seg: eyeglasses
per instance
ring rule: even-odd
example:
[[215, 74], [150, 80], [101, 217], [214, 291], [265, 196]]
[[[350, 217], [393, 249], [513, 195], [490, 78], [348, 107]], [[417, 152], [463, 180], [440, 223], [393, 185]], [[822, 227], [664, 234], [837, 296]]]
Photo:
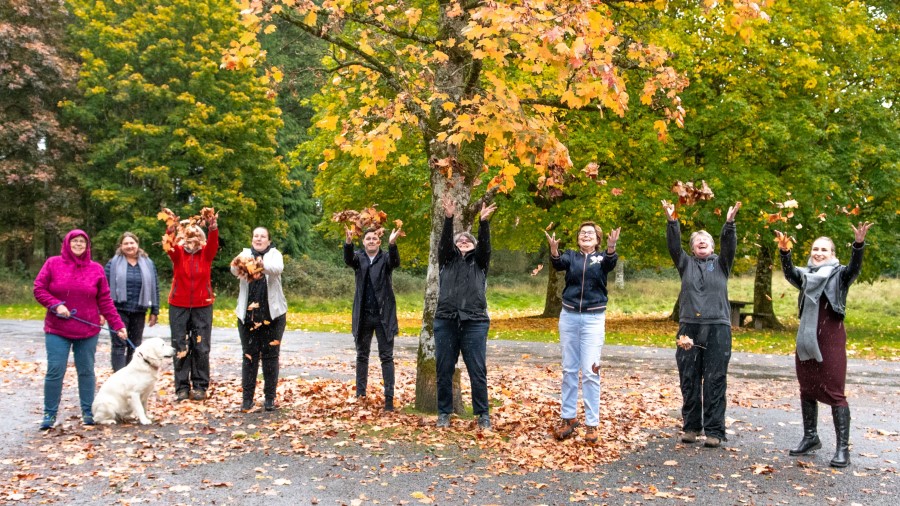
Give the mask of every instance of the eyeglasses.
[[588, 236], [588, 237], [597, 235], [596, 232], [592, 231], [582, 231], [577, 235], [582, 236]]
[[465, 238], [460, 238], [456, 240], [456, 244], [460, 244], [460, 243], [464, 244], [468, 243], [470, 244], [472, 243], [469, 239]]

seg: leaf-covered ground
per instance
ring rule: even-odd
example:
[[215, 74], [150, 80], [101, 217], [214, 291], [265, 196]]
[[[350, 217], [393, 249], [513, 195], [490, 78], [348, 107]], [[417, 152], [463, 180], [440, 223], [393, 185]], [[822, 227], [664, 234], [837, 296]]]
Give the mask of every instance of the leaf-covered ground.
[[[9, 459], [0, 476], [0, 498], [34, 500], [65, 499], [67, 489], [89, 477], [107, 478], [112, 493], [118, 484], [159, 471], [161, 467], [202, 465], [272, 448], [307, 457], [320, 457], [341, 447], [357, 446], [366, 451], [379, 451], [401, 442], [430, 447], [457, 447], [459, 451], [476, 451], [497, 472], [543, 469], [588, 471], [645, 445], [648, 433], [673, 423], [667, 413], [679, 403], [671, 385], [644, 381], [638, 375], [603, 378], [605, 394], [602, 412], [601, 440], [591, 447], [579, 436], [560, 443], [549, 436], [548, 430], [558, 417], [559, 368], [540, 368], [506, 367], [489, 371], [490, 396], [493, 403], [492, 416], [494, 431], [477, 431], [473, 419], [454, 418], [451, 430], [434, 429], [434, 417], [411, 413], [409, 393], [415, 392], [415, 377], [404, 371], [397, 376], [398, 411], [385, 414], [381, 393], [371, 386], [368, 403], [357, 403], [354, 383], [336, 379], [299, 377], [282, 379], [279, 385], [279, 414], [249, 425], [247, 416], [238, 410], [242, 396], [238, 379], [215, 381], [206, 403], [172, 403], [172, 372], [162, 374], [157, 386], [158, 396], [150, 412], [155, 424], [147, 428], [137, 425], [85, 427], [73, 415], [45, 434], [34, 432], [32, 441], [17, 458]], [[3, 359], [0, 372], [18, 377], [29, 391], [39, 392], [43, 371], [37, 363]], [[283, 365], [342, 374], [350, 372], [348, 364], [326, 360]], [[66, 391], [76, 390], [74, 369], [68, 372]], [[160, 426], [168, 433], [178, 435], [173, 441], [157, 433]], [[98, 384], [108, 376], [108, 372], [98, 376]], [[464, 385], [464, 399], [470, 394]], [[229, 486], [225, 482], [208, 486]]]

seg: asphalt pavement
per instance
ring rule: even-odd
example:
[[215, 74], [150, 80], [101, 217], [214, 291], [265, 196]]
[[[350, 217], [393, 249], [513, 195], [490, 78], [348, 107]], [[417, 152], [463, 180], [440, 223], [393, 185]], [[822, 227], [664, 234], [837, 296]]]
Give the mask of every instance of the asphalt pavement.
[[[678, 442], [679, 413], [672, 413], [672, 426], [649, 435], [650, 445], [591, 472], [546, 471], [498, 473], [474, 451], [400, 443], [383, 452], [331, 451], [307, 457], [276, 450], [248, 453], [213, 464], [174, 466], [171, 471], [146, 476], [142, 487], [165, 483], [168, 493], [149, 498], [110, 493], [107, 479], [89, 479], [65, 493], [65, 504], [174, 503], [197, 504], [567, 504], [578, 501], [587, 504], [893, 504], [900, 491], [897, 469], [900, 456], [900, 401], [896, 394], [900, 385], [900, 362], [849, 360], [847, 387], [853, 418], [851, 423], [852, 465], [842, 471], [828, 467], [835, 445], [829, 410], [821, 406], [819, 427], [824, 449], [798, 460], [786, 453], [801, 437], [799, 402], [791, 396], [728, 408], [729, 442], [717, 450]], [[41, 408], [41, 393], [16, 388], [21, 379], [7, 372], [0, 380], [0, 474], [15, 477], [23, 453], [48, 450], [37, 429]], [[795, 382], [793, 356], [733, 353], [729, 373], [730, 389], [780, 384], [787, 393]], [[661, 375], [677, 385], [673, 349], [607, 346], [602, 350], [604, 374], [627, 374], [634, 371]], [[352, 362], [355, 356], [351, 335], [287, 331], [282, 342], [282, 354]], [[45, 363], [42, 322], [0, 320], [0, 358], [41, 364]], [[557, 344], [493, 340], [488, 342], [488, 366], [507, 364], [558, 364], [561, 356]], [[240, 346], [236, 330], [214, 328], [211, 358], [224, 360], [239, 353]], [[415, 363], [418, 339], [399, 337], [394, 348], [397, 359]], [[271, 494], [259, 493], [260, 475], [284, 476], [287, 483]], [[330, 375], [349, 380], [351, 370], [283, 370], [281, 374]], [[168, 325], [147, 328], [144, 336], [168, 338]], [[108, 356], [108, 341], [101, 339], [97, 362]], [[239, 359], [229, 371], [217, 370], [216, 374], [238, 374]], [[191, 490], [173, 494], [181, 483]], [[210, 486], [227, 479], [229, 487]], [[398, 465], [415, 468], [397, 473]], [[30, 373], [43, 376], [41, 366]], [[54, 502], [50, 496], [34, 502]], [[0, 503], [18, 501], [0, 497]]]

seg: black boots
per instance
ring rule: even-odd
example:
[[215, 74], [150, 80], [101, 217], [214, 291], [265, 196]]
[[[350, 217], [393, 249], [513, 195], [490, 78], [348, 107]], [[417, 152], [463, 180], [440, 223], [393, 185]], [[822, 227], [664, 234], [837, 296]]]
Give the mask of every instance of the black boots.
[[265, 395], [264, 408], [267, 412], [276, 410], [275, 403], [279, 371], [279, 358], [276, 354], [275, 356], [263, 357], [262, 362], [262, 368], [264, 383], [264, 397]]
[[801, 404], [804, 432], [803, 437], [798, 446], [788, 452], [792, 456], [802, 456], [821, 448], [821, 443], [817, 433], [817, 426], [818, 404], [815, 400], [809, 401], [801, 400]]
[[830, 463], [831, 467], [842, 468], [846, 467], [850, 464], [849, 449], [849, 434], [851, 417], [850, 416], [850, 411], [848, 406], [832, 406], [832, 412], [836, 435], [836, 451], [833, 458]]

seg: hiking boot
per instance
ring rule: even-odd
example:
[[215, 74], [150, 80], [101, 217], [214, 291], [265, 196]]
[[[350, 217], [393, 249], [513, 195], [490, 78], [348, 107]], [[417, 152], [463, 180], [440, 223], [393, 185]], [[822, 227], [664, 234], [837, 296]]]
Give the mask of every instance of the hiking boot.
[[54, 427], [56, 423], [56, 415], [54, 414], [44, 413], [42, 421], [40, 425], [39, 430], [44, 431], [48, 430]]
[[241, 408], [241, 412], [247, 413], [248, 412], [252, 410], [254, 406], [254, 403], [252, 399], [244, 399], [242, 402]]
[[207, 394], [205, 390], [195, 389], [190, 392], [190, 399], [194, 401], [202, 401], [207, 399]]
[[450, 428], [450, 414], [440, 413], [438, 417], [436, 426], [439, 428]]
[[485, 413], [480, 415], [479, 415], [477, 423], [479, 429], [486, 430], [491, 430], [491, 423], [490, 419], [489, 414]]
[[190, 396], [189, 395], [189, 391], [185, 390], [181, 390], [181, 391], [176, 392], [176, 402], [180, 402], [188, 400]]
[[597, 443], [598, 439], [598, 428], [595, 426], [587, 426], [584, 438], [586, 443], [593, 444]]
[[697, 440], [699, 433], [695, 431], [684, 431], [681, 437], [681, 442], [686, 443], [692, 444], [697, 442]]
[[274, 411], [276, 408], [275, 402], [274, 398], [266, 398], [264, 402], [264, 410], [268, 412]]
[[721, 439], [717, 437], [711, 436], [707, 436], [707, 437], [704, 443], [704, 446], [708, 448], [716, 448], [720, 447], [721, 443]]
[[385, 399], [384, 411], [387, 412], [393, 412], [394, 408], [393, 397], [389, 396], [386, 396]]
[[579, 422], [575, 419], [566, 419], [562, 418], [559, 425], [552, 430], [553, 436], [560, 441], [564, 440], [572, 436], [579, 425]]

